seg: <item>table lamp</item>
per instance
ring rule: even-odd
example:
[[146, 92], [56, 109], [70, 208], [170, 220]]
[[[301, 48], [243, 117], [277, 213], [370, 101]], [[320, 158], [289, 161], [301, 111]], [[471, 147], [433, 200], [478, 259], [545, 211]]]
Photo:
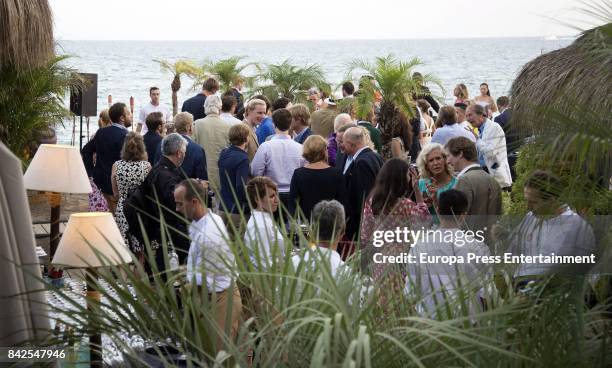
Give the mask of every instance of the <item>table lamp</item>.
[[[46, 192], [51, 208], [49, 260], [53, 259], [59, 240], [59, 229], [61, 193], [90, 193], [92, 189], [78, 148], [64, 145], [41, 144], [24, 175], [24, 184], [27, 189]], [[52, 279], [53, 274], [49, 272]]]
[[[100, 293], [96, 288], [97, 268], [132, 262], [132, 257], [126, 245], [111, 213], [107, 212], [89, 212], [87, 213], [76, 213], [71, 215], [54, 257], [51, 263], [66, 268], [85, 268], [87, 291], [86, 297], [88, 310], [91, 310], [94, 302], [100, 303]], [[101, 334], [93, 331], [93, 328], [89, 328], [90, 334], [90, 359], [92, 367], [102, 367]]]

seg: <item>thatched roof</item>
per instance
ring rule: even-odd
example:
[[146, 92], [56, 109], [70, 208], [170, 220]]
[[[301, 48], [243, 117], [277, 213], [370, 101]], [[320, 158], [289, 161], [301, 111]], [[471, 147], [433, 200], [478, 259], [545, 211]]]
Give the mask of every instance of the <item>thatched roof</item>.
[[0, 45], [0, 66], [9, 65], [14, 65], [18, 71], [44, 65], [49, 61], [54, 54], [53, 27], [52, 12], [47, 0], [0, 0]]
[[536, 58], [525, 65], [512, 85], [513, 122], [517, 124], [519, 129], [525, 133], [525, 129], [537, 128], [537, 126], [545, 123], [538, 118], [540, 108], [546, 107], [571, 116], [576, 114], [576, 106], [592, 109], [596, 111], [612, 111], [612, 22], [608, 24], [585, 32], [574, 42], [567, 47], [544, 54]]

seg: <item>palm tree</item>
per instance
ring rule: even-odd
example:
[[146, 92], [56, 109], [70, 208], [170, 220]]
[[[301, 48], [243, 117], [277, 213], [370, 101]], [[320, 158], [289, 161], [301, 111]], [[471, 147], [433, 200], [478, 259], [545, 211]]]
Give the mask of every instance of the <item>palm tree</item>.
[[237, 84], [244, 83], [248, 86], [252, 86], [254, 79], [253, 77], [247, 77], [243, 74], [244, 70], [250, 66], [257, 64], [252, 63], [246, 63], [239, 65], [244, 58], [240, 56], [233, 56], [228, 58], [219, 60], [215, 62], [210, 60], [205, 61], [201, 66], [200, 71], [196, 78], [194, 80], [194, 89], [203, 83], [206, 78], [213, 77], [219, 81], [221, 91], [228, 91]]
[[5, 65], [0, 67], [0, 141], [4, 142], [11, 151], [26, 162], [31, 158], [32, 152], [36, 147], [30, 144], [38, 141], [41, 134], [54, 125], [62, 123], [64, 118], [71, 114], [66, 108], [63, 98], [69, 89], [78, 90], [84, 87], [84, 82], [78, 75], [76, 71], [60, 65], [68, 56], [60, 56], [54, 58], [44, 66], [31, 68], [26, 72], [17, 72], [15, 65]]
[[321, 67], [316, 64], [308, 65], [304, 67], [300, 67], [292, 64], [286, 60], [279, 64], [267, 64], [264, 68], [258, 67], [259, 72], [257, 78], [264, 83], [268, 83], [254, 89], [254, 93], [260, 93], [265, 95], [272, 101], [280, 97], [284, 97], [288, 98], [294, 102], [305, 102], [308, 89], [316, 86], [319, 90], [329, 92], [331, 90], [330, 86], [326, 81]]
[[[421, 83], [412, 78], [412, 74], [415, 67], [422, 65], [420, 59], [414, 58], [406, 62], [396, 59], [392, 54], [384, 57], [376, 57], [374, 63], [362, 60], [353, 61], [349, 65], [349, 79], [352, 79], [353, 72], [360, 71], [367, 75], [361, 79], [357, 101], [357, 112], [363, 114], [371, 109], [374, 102], [373, 94], [379, 93], [382, 97], [378, 119], [380, 125], [384, 143], [390, 141], [393, 128], [399, 125], [401, 114], [409, 118], [417, 117], [413, 96], [421, 93]], [[422, 77], [422, 84], [430, 82], [440, 85], [437, 79], [427, 74]]]
[[178, 60], [174, 62], [170, 62], [165, 60], [153, 60], [161, 65], [162, 70], [169, 72], [174, 75], [171, 84], [172, 96], [173, 116], [178, 113], [178, 98], [177, 94], [181, 87], [181, 75], [187, 75], [191, 77], [195, 77], [198, 73], [198, 68], [192, 61], [186, 60]]

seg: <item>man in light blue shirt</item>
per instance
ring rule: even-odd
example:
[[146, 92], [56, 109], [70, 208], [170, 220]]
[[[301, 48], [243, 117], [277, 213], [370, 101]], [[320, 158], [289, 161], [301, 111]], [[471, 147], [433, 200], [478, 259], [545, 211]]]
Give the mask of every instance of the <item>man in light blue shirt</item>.
[[275, 127], [276, 134], [269, 140], [262, 143], [259, 147], [255, 155], [251, 164], [251, 174], [254, 176], [266, 176], [273, 180], [278, 186], [279, 197], [283, 206], [288, 209], [290, 185], [294, 170], [304, 165], [305, 161], [302, 156], [302, 145], [294, 141], [289, 134], [289, 129], [292, 119], [291, 113], [285, 107], [274, 111], [272, 117]]

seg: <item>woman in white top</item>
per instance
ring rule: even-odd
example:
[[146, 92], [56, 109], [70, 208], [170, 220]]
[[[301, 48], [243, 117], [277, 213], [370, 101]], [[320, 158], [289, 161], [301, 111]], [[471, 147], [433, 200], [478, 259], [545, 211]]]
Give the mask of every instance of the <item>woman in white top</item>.
[[283, 236], [274, 220], [273, 213], [278, 209], [279, 201], [277, 186], [270, 178], [259, 176], [251, 179], [248, 183], [246, 189], [249, 201], [254, 208], [248, 221], [244, 238], [245, 245], [248, 250], [251, 261], [256, 270], [267, 268], [283, 257], [285, 252]]
[[497, 112], [497, 107], [494, 98], [491, 96], [488, 84], [486, 83], [481, 83], [480, 88], [480, 95], [474, 98], [475, 103], [480, 105], [486, 108], [490, 108], [492, 113]]

